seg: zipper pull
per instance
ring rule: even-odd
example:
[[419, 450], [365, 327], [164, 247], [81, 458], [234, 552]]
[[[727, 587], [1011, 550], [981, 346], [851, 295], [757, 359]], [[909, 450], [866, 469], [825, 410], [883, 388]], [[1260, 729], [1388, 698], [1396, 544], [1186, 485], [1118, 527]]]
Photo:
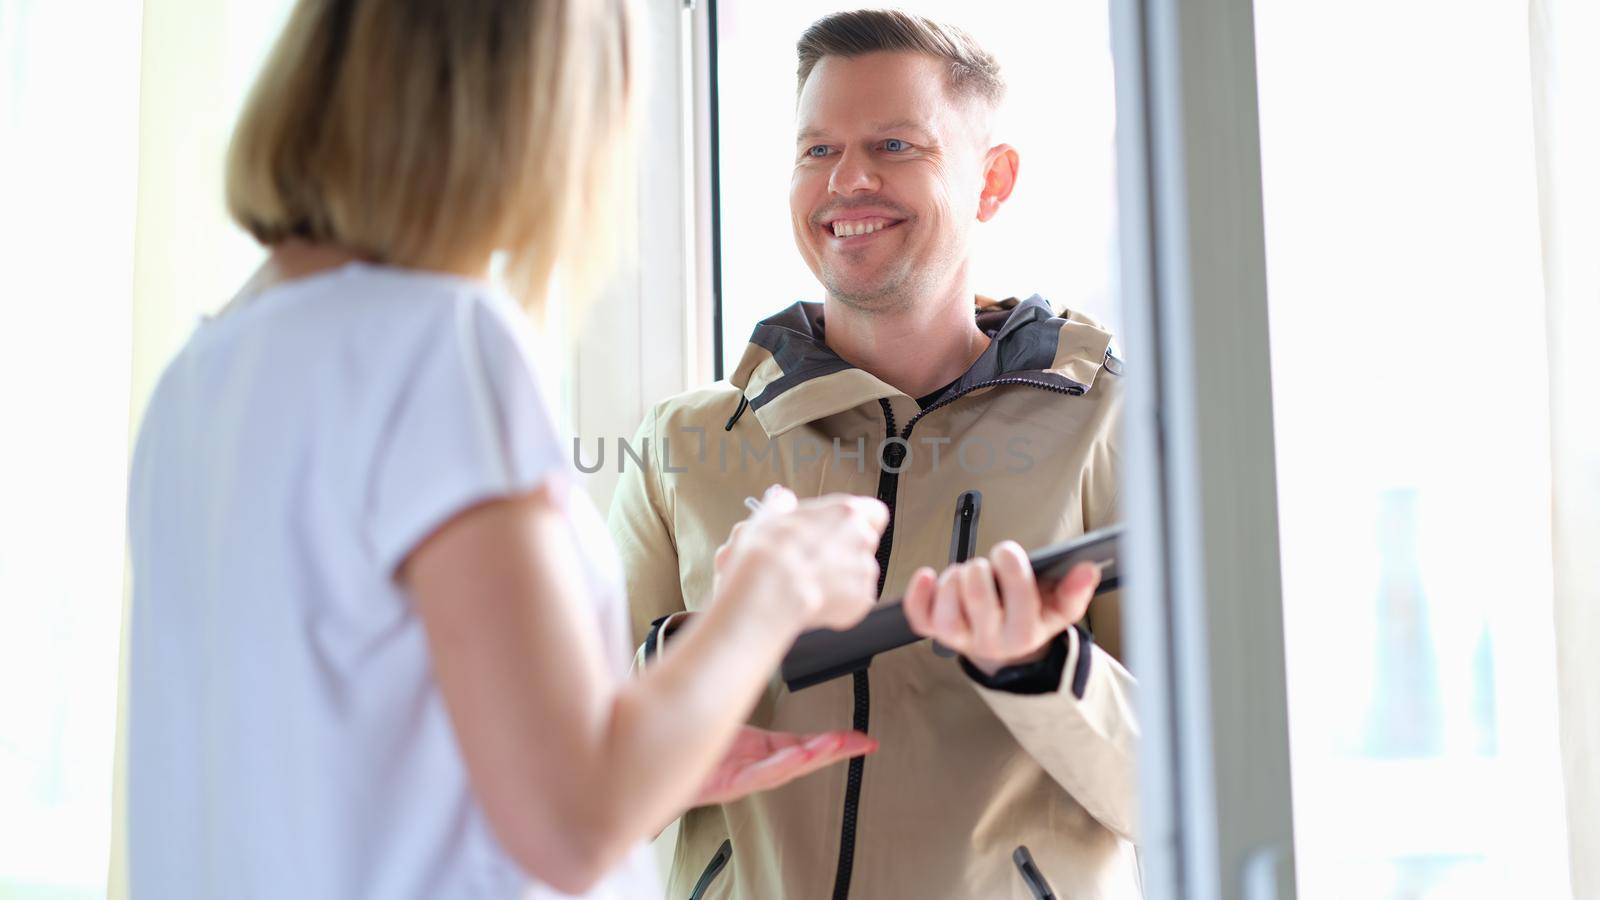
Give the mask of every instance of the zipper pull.
[[739, 402], [735, 411], [725, 425], [725, 431], [731, 431], [734, 426], [749, 406], [749, 401], [745, 395], [741, 393], [739, 398]]
[[728, 862], [731, 855], [731, 840], [725, 839], [718, 848], [712, 858], [692, 889], [689, 900], [700, 900], [706, 893]]
[[[978, 519], [981, 505], [981, 492], [974, 490], [969, 490], [961, 494], [958, 499], [953, 527], [949, 563], [965, 562], [975, 554]], [[954, 651], [935, 640], [932, 647], [934, 654], [944, 658], [951, 658], [956, 655]]]
[[1012, 858], [1024, 881], [1037, 900], [1056, 900], [1056, 896], [1048, 883], [1036, 865], [1026, 845], [1019, 845], [1013, 853]]
[[969, 490], [962, 493], [958, 498], [953, 526], [949, 562], [954, 563], [965, 562], [974, 555], [976, 548], [977, 523], [981, 506], [981, 492], [974, 490]]

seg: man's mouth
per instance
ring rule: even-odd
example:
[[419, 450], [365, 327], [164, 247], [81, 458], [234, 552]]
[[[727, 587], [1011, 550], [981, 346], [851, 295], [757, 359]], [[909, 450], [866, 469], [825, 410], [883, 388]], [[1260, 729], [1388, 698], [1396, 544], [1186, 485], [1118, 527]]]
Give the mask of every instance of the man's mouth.
[[835, 237], [849, 237], [870, 234], [898, 224], [898, 220], [874, 217], [861, 219], [835, 220], [831, 225], [831, 229]]
[[882, 216], [862, 216], [864, 217], [840, 218], [824, 223], [820, 227], [836, 239], [844, 240], [865, 237], [897, 226], [903, 223], [904, 219]]

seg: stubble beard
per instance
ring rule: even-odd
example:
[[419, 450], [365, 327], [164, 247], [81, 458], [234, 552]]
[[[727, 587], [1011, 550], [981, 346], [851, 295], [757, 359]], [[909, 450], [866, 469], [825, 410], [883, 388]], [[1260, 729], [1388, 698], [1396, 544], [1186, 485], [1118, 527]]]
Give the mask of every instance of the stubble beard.
[[901, 267], [865, 284], [854, 279], [824, 270], [824, 286], [830, 296], [847, 307], [863, 313], [882, 313], [902, 311], [912, 305], [914, 290], [912, 273], [909, 267]]

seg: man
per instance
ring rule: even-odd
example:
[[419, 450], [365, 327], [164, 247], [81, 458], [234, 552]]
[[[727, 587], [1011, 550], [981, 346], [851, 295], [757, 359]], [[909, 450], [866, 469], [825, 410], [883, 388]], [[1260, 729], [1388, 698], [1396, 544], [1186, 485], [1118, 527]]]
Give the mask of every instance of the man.
[[[892, 511], [879, 551], [881, 597], [906, 595], [908, 615], [919, 632], [936, 638], [878, 656], [868, 670], [793, 693], [775, 681], [751, 717], [751, 725], [795, 733], [854, 727], [878, 739], [877, 753], [741, 799], [692, 809], [683, 817], [668, 896], [749, 898], [1033, 897], [1016, 850], [1026, 846], [1040, 875], [1062, 897], [1137, 897], [1134, 682], [1120, 663], [1120, 623], [1116, 593], [1102, 594], [1081, 623], [1095, 579], [1079, 572], [1041, 599], [1022, 552], [1116, 521], [1120, 363], [1110, 354], [1110, 334], [1080, 316], [1055, 317], [1041, 298], [998, 303], [976, 297], [967, 279], [972, 227], [992, 219], [1013, 190], [1019, 155], [1006, 144], [990, 145], [991, 118], [1004, 90], [995, 61], [963, 33], [906, 13], [866, 11], [829, 16], [801, 38], [792, 218], [798, 249], [827, 291], [823, 304], [797, 303], [760, 324], [730, 380], [665, 401], [648, 415], [634, 446], [650, 445], [651, 464], [628, 467], [611, 512], [611, 527], [624, 562], [635, 631], [644, 653], [667, 652], [671, 632], [711, 595], [715, 550], [746, 512], [744, 500], [779, 480], [804, 497], [834, 490], [879, 496]], [[969, 559], [937, 578], [927, 569]]]

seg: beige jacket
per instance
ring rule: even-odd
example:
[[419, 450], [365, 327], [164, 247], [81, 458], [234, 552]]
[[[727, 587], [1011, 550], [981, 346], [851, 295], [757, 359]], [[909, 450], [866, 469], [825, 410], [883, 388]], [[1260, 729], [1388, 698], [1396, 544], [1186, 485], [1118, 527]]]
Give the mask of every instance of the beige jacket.
[[[893, 510], [878, 558], [885, 572], [880, 597], [898, 598], [915, 567], [946, 565], [1008, 538], [1033, 549], [1116, 521], [1121, 364], [1109, 350], [1111, 335], [1082, 316], [1055, 317], [1037, 296], [1026, 301], [980, 301], [977, 322], [994, 340], [978, 362], [929, 408], [835, 356], [823, 343], [821, 305], [799, 303], [759, 325], [733, 378], [662, 402], [646, 417], [628, 455], [609, 521], [624, 564], [636, 639], [653, 651], [666, 646], [666, 634], [710, 597], [713, 551], [747, 513], [743, 501], [779, 481], [803, 497], [841, 491], [881, 497]], [[1133, 839], [1136, 827], [1134, 680], [1121, 664], [1119, 598], [1113, 591], [1094, 600], [1086, 623], [1064, 634], [1059, 684], [1046, 675], [1041, 694], [992, 689], [925, 641], [879, 656], [864, 671], [791, 693], [775, 678], [750, 720], [761, 727], [800, 732], [857, 727], [880, 740], [876, 754], [725, 806], [692, 809], [682, 819], [668, 898], [873, 898], [1035, 898], [1012, 857], [1024, 845], [1058, 898], [1131, 898], [1141, 896]]]

